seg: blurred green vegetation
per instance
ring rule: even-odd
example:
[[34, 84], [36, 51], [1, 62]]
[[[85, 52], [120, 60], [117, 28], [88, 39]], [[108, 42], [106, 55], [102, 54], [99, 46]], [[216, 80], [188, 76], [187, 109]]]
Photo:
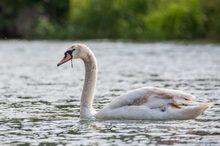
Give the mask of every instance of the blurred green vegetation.
[[100, 39], [104, 38], [113, 39], [144, 40], [195, 40], [199, 39], [216, 40], [220, 40], [220, 0], [147, 0], [66, 0], [0, 0], [0, 28], [0, 38], [15, 38], [38, 39]]

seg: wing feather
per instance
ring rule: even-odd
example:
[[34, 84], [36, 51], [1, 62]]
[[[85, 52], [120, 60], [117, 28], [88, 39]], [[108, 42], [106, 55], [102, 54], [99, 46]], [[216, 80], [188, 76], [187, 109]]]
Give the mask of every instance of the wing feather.
[[165, 103], [164, 101], [164, 106], [167, 105], [169, 105], [175, 108], [181, 108], [181, 106], [183, 106], [188, 105], [194, 98], [195, 100], [195, 96], [192, 95], [181, 91], [168, 89], [160, 88], [153, 88], [149, 91], [147, 92], [152, 92], [151, 100], [152, 98], [152, 100], [161, 99], [167, 99]]
[[146, 88], [142, 88], [134, 90], [116, 98], [109, 104], [105, 107], [103, 108], [109, 108], [113, 109], [118, 108], [125, 106], [147, 106], [151, 108], [163, 108], [164, 110], [164, 107], [169, 105], [175, 108], [182, 108], [180, 107], [186, 105], [190, 102], [194, 99], [195, 99], [195, 96], [189, 94], [181, 91], [168, 89], [152, 87], [144, 87]]

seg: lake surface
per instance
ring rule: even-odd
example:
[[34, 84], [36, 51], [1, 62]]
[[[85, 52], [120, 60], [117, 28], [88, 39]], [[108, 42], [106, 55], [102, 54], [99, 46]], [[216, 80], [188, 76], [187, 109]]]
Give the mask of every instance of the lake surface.
[[95, 121], [80, 121], [79, 116], [79, 102], [83, 84], [84, 74], [83, 62], [79, 60], [73, 61], [73, 69], [69, 62], [58, 68], [56, 66], [57, 62], [62, 58], [65, 51], [73, 42], [62, 41], [58, 42], [54, 41], [20, 41], [13, 40], [9, 41], [0, 41], [0, 145], [16, 145], [20, 144], [27, 145], [93, 145], [153, 145], [157, 144], [170, 145], [174, 144], [193, 145], [220, 145], [220, 46], [209, 44], [158, 43], [131, 43], [100, 41], [84, 41], [94, 52], [97, 58], [99, 71], [98, 72], [98, 78], [97, 89], [94, 103], [94, 107], [98, 110], [106, 104], [112, 99], [132, 89], [147, 86], [152, 86], [163, 87], [181, 90], [191, 93], [197, 96], [197, 102], [214, 102], [214, 106], [209, 109], [195, 120], [175, 121]]

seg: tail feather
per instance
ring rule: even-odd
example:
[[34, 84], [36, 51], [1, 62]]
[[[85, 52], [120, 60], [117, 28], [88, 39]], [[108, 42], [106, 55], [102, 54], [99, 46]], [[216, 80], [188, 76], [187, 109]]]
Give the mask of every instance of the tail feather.
[[212, 103], [202, 103], [204, 104], [199, 104], [199, 105], [188, 108], [183, 109], [183, 117], [187, 119], [193, 119], [197, 117], [198, 116], [208, 108], [212, 106], [214, 104]]

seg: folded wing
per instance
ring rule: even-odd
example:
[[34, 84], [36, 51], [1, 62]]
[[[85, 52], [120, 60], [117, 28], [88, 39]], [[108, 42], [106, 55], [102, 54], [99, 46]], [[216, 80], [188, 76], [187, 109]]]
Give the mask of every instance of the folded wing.
[[110, 104], [105, 107], [113, 109], [118, 108], [125, 106], [147, 106], [150, 108], [159, 108], [163, 109], [167, 106], [171, 106], [174, 108], [181, 108], [181, 106], [185, 106], [189, 104], [194, 98], [195, 100], [195, 96], [191, 95], [181, 91], [167, 89], [152, 87], [144, 87], [146, 88], [142, 88], [135, 90], [134, 90], [114, 99]]

